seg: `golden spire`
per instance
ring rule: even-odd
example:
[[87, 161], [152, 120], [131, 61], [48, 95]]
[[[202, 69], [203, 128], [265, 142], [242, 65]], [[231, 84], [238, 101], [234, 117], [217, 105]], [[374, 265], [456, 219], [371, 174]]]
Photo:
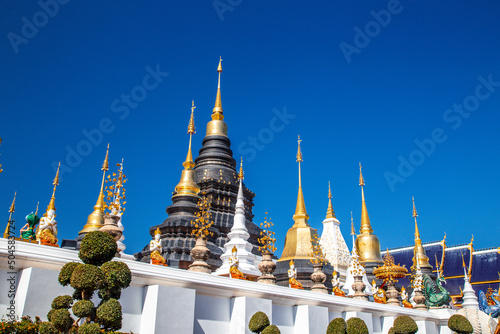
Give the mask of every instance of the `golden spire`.
[[94, 207], [94, 211], [88, 216], [87, 222], [83, 229], [78, 234], [85, 234], [92, 231], [97, 231], [103, 226], [104, 222], [103, 216], [104, 214], [104, 192], [103, 194], [105, 177], [106, 173], [109, 169], [108, 157], [109, 153], [109, 144], [108, 142], [106, 155], [101, 169], [103, 172], [103, 174], [100, 191], [96, 204]]
[[332, 196], [330, 184], [330, 180], [328, 183], [328, 196], [329, 200], [328, 205], [326, 217], [326, 219], [335, 218], [336, 218], [335, 212], [334, 212], [332, 204]]
[[414, 198], [412, 196], [413, 208], [413, 215], [415, 222], [415, 238], [414, 255], [413, 262], [415, 266], [417, 259], [418, 259], [419, 266], [421, 269], [424, 268], [428, 268], [432, 270], [432, 266], [429, 263], [429, 259], [426, 254], [424, 247], [422, 245], [422, 241], [421, 241], [417, 223], [417, 218], [418, 216], [415, 204]]
[[300, 164], [303, 160], [300, 143], [302, 141], [299, 134], [298, 139], [298, 149], [296, 159], [298, 163], [299, 179], [299, 187], [297, 200], [296, 209], [293, 219], [294, 219], [296, 224], [304, 221], [307, 226], [307, 220], [309, 217], [307, 214], [303, 195], [301, 179], [301, 164]]
[[362, 167], [361, 163], [359, 163], [360, 172], [359, 183], [360, 187], [361, 185], [362, 201], [361, 226], [360, 233], [365, 234], [370, 234], [374, 231], [371, 227], [366, 205], [363, 185], [364, 187], [365, 183], [362, 173]]
[[351, 212], [351, 235], [356, 235], [354, 224], [353, 219], [352, 210]]
[[224, 119], [221, 101], [221, 97], [220, 82], [222, 70], [221, 61], [222, 63], [222, 59], [220, 56], [219, 66], [218, 64], [217, 72], [219, 73], [218, 82], [217, 94], [216, 96], [215, 107], [214, 105], [212, 116], [211, 115], [212, 120], [222, 120]]
[[55, 178], [54, 177], [53, 186], [54, 184], [53, 193], [51, 199], [47, 208], [47, 212], [43, 216], [47, 216], [47, 213], [50, 210], [56, 211], [55, 204], [55, 196], [56, 188], [59, 184], [59, 179], [60, 161], [59, 163]]
[[12, 219], [12, 215], [15, 211], [15, 203], [17, 192], [16, 190], [13, 200], [13, 201], [9, 209], [9, 214], [10, 212], [8, 223], [4, 232], [3, 237], [4, 238], [9, 238], [10, 234], [10, 226]]
[[239, 180], [243, 180], [244, 179], [243, 164], [243, 159], [241, 156], [240, 168], [239, 172], [238, 177]]
[[39, 200], [37, 203], [35, 214], [36, 217], [38, 213], [39, 204]]
[[194, 169], [195, 164], [192, 157], [192, 136], [195, 132], [194, 115], [194, 110], [196, 107], [193, 99], [191, 110], [191, 114], [188, 126], [189, 141], [189, 145], [186, 160], [183, 164], [184, 169], [181, 174], [181, 179], [175, 188], [175, 193], [174, 197], [182, 195], [193, 196], [198, 198], [198, 194], [200, 190], [199, 186], [197, 184], [194, 180]]

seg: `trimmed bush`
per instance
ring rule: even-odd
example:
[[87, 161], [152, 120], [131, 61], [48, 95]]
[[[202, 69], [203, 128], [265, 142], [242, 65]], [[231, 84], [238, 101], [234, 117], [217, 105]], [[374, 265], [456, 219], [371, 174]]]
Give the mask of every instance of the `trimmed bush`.
[[71, 296], [67, 295], [62, 295], [64, 296], [59, 296], [54, 299], [51, 305], [52, 308], [55, 309], [69, 309], [71, 306], [73, 302], [73, 298]]
[[346, 334], [347, 330], [347, 325], [344, 319], [339, 317], [332, 320], [329, 324], [327, 328], [327, 334]]
[[52, 312], [50, 321], [52, 322], [56, 329], [57, 329], [62, 332], [67, 332], [71, 327], [73, 323], [73, 320], [68, 310], [66, 309], [57, 309]]
[[76, 317], [81, 318], [87, 317], [91, 315], [94, 308], [94, 305], [92, 301], [88, 300], [80, 300], [73, 305], [72, 309], [73, 313]]
[[122, 319], [122, 309], [120, 303], [115, 299], [110, 299], [105, 301], [98, 307], [96, 312], [97, 322], [102, 325], [105, 329], [116, 330], [121, 329]]
[[267, 326], [261, 333], [262, 334], [279, 334], [281, 333], [279, 329], [276, 325], [269, 325], [271, 326]]
[[122, 289], [127, 288], [130, 284], [132, 276], [131, 271], [125, 263], [116, 261], [108, 261], [101, 266], [101, 270], [103, 274], [107, 288]]
[[388, 332], [388, 334], [396, 334], [395, 329], [394, 331], [394, 327], [391, 327]]
[[58, 278], [59, 283], [64, 286], [66, 286], [71, 283], [70, 282], [71, 277], [74, 270], [77, 266], [81, 265], [80, 263], [74, 262], [69, 262], [64, 265], [61, 269]]
[[53, 309], [52, 309], [48, 312], [47, 317], [48, 321], [52, 321], [51, 319], [52, 315], [55, 310]]
[[91, 295], [93, 291], [102, 287], [103, 281], [103, 276], [101, 270], [97, 266], [89, 264], [79, 265], [72, 273], [70, 285], [75, 289], [86, 293], [87, 295], [84, 299], [90, 299]]
[[394, 331], [395, 333], [400, 334], [414, 334], [418, 331], [418, 327], [416, 323], [411, 317], [403, 315], [404, 316], [398, 316], [395, 320], [393, 325]]
[[369, 334], [369, 333], [368, 329], [365, 323], [362, 319], [355, 317], [354, 317], [347, 320], [347, 334]]
[[270, 325], [270, 322], [268, 316], [263, 312], [258, 311], [250, 319], [248, 327], [251, 332], [256, 333], [261, 333], [266, 327]]
[[111, 289], [103, 289], [99, 290], [98, 295], [102, 300], [108, 300], [112, 298], [118, 300], [121, 296], [121, 289], [119, 288], [113, 288]]
[[117, 251], [117, 245], [114, 239], [108, 234], [104, 232], [98, 231], [94, 231], [86, 234], [81, 243], [79, 254], [79, 258], [86, 264], [89, 264], [99, 266], [113, 259]]
[[59, 332], [53, 324], [54, 323], [48, 322], [41, 322], [39, 328], [39, 333], [42, 334], [58, 334]]
[[102, 334], [101, 329], [99, 325], [95, 323], [88, 323], [81, 325], [78, 330], [78, 334]]
[[473, 333], [474, 330], [471, 324], [468, 319], [461, 315], [457, 314], [455, 314], [450, 317], [448, 321], [448, 327], [453, 331], [459, 334], [468, 334]]

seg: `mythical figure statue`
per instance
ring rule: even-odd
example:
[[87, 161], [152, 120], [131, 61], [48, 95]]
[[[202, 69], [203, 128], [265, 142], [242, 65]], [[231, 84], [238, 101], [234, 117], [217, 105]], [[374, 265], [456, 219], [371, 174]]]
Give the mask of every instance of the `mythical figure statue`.
[[438, 270], [438, 276], [435, 283], [429, 275], [424, 275], [423, 280], [424, 287], [423, 292], [426, 299], [425, 302], [427, 307], [447, 307], [447, 306], [451, 300], [450, 294], [442, 285], [443, 282], [446, 283], [445, 279], [443, 278], [440, 270]]
[[345, 293], [341, 290], [339, 286], [340, 284], [340, 280], [336, 271], [334, 271], [332, 275], [332, 292], [334, 295], [339, 296], [345, 297]]
[[408, 295], [405, 288], [403, 287], [402, 286], [400, 296], [401, 294], [402, 303], [403, 307], [408, 308], [413, 308], [413, 306], [408, 300]]
[[478, 294], [479, 295], [478, 299], [479, 305], [480, 310], [491, 316], [493, 318], [498, 318], [500, 315], [500, 297], [499, 293], [495, 291], [495, 292], [492, 293], [491, 297], [492, 301], [493, 299], [494, 305], [489, 305], [488, 300], [485, 293], [481, 290], [480, 290]]
[[53, 245], [57, 244], [58, 239], [56, 238], [58, 230], [57, 229], [57, 222], [55, 219], [55, 210], [48, 210], [40, 220], [39, 231], [38, 229], [37, 240], [42, 244], [49, 244]]
[[237, 250], [236, 246], [233, 246], [232, 251], [232, 256], [230, 256], [228, 260], [230, 267], [230, 276], [231, 278], [240, 279], [246, 279], [245, 275], [239, 270], [239, 262], [237, 254]]
[[151, 264], [160, 265], [165, 265], [166, 267], [166, 262], [165, 258], [161, 255], [162, 250], [161, 239], [161, 233], [159, 228], [158, 227], [155, 231], [155, 235], [154, 240], [150, 240], [150, 252], [151, 250], [150, 258], [151, 258], [150, 262]]
[[35, 228], [38, 223], [39, 223], [40, 219], [37, 215], [32, 212], [28, 215], [25, 217], [27, 223], [20, 229], [21, 235], [20, 235], [22, 239], [34, 240], [36, 239]]
[[290, 262], [290, 269], [288, 270], [289, 284], [290, 287], [296, 289], [303, 289], [302, 284], [296, 280], [297, 274], [297, 272], [295, 268], [294, 262], [292, 259]]
[[385, 291], [383, 288], [385, 281], [380, 288], [378, 288], [376, 283], [375, 279], [373, 279], [372, 284], [373, 297], [375, 302], [378, 303], [386, 304], [387, 300]]

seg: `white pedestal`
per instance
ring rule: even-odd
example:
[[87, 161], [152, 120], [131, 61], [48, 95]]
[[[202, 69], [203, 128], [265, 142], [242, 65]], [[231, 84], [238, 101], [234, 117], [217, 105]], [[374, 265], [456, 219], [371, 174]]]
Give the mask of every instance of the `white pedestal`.
[[254, 314], [259, 311], [263, 312], [267, 315], [272, 325], [272, 301], [268, 299], [264, 299], [248, 297], [236, 297], [231, 300], [232, 311], [231, 309], [230, 328], [230, 334], [252, 334], [248, 328], [249, 321]]

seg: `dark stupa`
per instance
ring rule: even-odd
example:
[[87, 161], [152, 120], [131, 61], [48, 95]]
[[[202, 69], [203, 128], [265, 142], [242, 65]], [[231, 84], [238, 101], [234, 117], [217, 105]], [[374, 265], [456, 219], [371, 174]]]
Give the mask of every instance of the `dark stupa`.
[[[222, 248], [228, 240], [227, 234], [233, 225], [238, 188], [238, 174], [236, 170], [237, 164], [232, 155], [231, 142], [227, 135], [227, 124], [223, 121], [224, 117], [221, 104], [220, 77], [222, 70], [221, 61], [218, 66], [219, 80], [215, 105], [210, 121], [207, 125], [206, 135], [198, 155], [193, 164], [191, 150], [191, 138], [187, 158], [183, 164], [184, 168], [180, 182], [176, 187], [172, 197], [172, 205], [167, 208], [168, 217], [162, 224], [151, 227], [149, 232], [152, 237], [156, 228], [160, 228], [163, 249], [162, 254], [173, 266], [177, 266], [177, 261], [180, 268], [187, 268], [192, 261], [190, 250], [195, 246], [195, 238], [190, 234], [191, 228], [191, 222], [196, 219], [195, 214], [200, 196], [206, 196], [209, 200], [211, 206], [210, 210], [214, 224], [211, 229], [213, 236], [208, 237], [207, 247], [212, 251], [207, 262], [214, 270], [222, 264], [220, 257], [222, 253]], [[251, 222], [253, 217], [252, 210], [254, 193], [243, 185], [245, 208], [246, 226], [250, 235], [249, 242], [254, 245], [253, 253], [257, 253], [260, 228]], [[149, 247], [147, 246], [135, 256], [145, 262], [149, 261]], [[194, 124], [191, 119], [188, 133], [194, 133]]]

